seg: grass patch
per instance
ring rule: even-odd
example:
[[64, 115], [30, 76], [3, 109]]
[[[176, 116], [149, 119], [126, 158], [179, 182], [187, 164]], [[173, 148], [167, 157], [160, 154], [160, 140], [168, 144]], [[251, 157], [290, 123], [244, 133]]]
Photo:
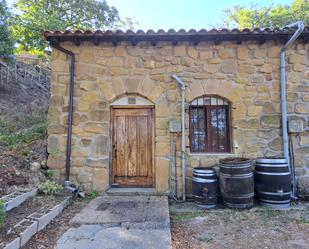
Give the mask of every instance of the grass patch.
[[249, 213], [244, 210], [231, 209], [227, 209], [222, 212], [222, 218], [224, 221], [225, 222], [231, 223], [240, 221], [241, 220], [247, 220], [249, 215]]
[[309, 224], [309, 218], [307, 217], [302, 217], [296, 221], [299, 223], [304, 224]]
[[300, 218], [296, 220], [298, 223], [303, 224], [309, 224], [309, 212], [307, 211], [306, 211], [302, 214], [301, 214]]
[[208, 236], [204, 236], [204, 237], [199, 238], [199, 240], [205, 243], [211, 243], [215, 240], [213, 238]]
[[92, 190], [88, 196], [90, 199], [94, 199], [99, 196], [99, 192], [94, 190], [93, 191]]
[[273, 230], [280, 232], [281, 232], [283, 228], [282, 227], [280, 224], [274, 224], [273, 226]]
[[272, 220], [273, 223], [273, 218], [277, 218], [280, 213], [279, 212], [281, 211], [274, 210], [270, 208], [265, 208], [263, 209], [262, 210], [258, 212], [259, 217], [260, 217], [262, 222], [265, 224], [266, 224]]
[[32, 153], [32, 151], [28, 150], [30, 149], [25, 148], [21, 150], [20, 153], [21, 155], [25, 157], [29, 157]]
[[[3, 121], [3, 119], [0, 120], [0, 144], [1, 144], [7, 147], [7, 149], [11, 150], [16, 149], [18, 145], [28, 144], [38, 139], [46, 137], [47, 133], [47, 122], [45, 117], [42, 117], [39, 121], [41, 122], [39, 122], [26, 129], [18, 130], [16, 125], [14, 124]], [[22, 150], [21, 153], [26, 156], [29, 155], [30, 151]]]
[[190, 220], [194, 218], [204, 216], [202, 213], [198, 212], [191, 212], [187, 213], [171, 213], [171, 216], [172, 220], [177, 222], [181, 221], [185, 221]]
[[0, 200], [0, 229], [2, 229], [5, 223], [6, 219], [6, 214], [7, 216], [4, 205], [5, 204], [3, 200]]
[[24, 129], [29, 128], [38, 124], [46, 122], [46, 112], [40, 109], [36, 109], [38, 110], [27, 110], [19, 111], [12, 110], [9, 114], [1, 116], [0, 117], [0, 134], [3, 133], [14, 133], [17, 131]]
[[98, 197], [99, 196], [99, 192], [94, 190], [92, 191], [86, 196], [85, 200], [88, 202]]

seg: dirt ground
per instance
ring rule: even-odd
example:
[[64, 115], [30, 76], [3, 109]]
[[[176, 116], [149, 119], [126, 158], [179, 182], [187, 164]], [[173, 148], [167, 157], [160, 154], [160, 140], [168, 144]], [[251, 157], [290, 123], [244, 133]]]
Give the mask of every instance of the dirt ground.
[[[191, 211], [181, 212], [170, 211], [173, 249], [309, 249], [309, 203], [306, 208], [298, 210], [287, 210], [277, 211], [266, 208], [254, 208], [250, 210], [217, 209], [204, 211], [191, 209]], [[63, 213], [49, 224], [46, 228], [37, 234], [26, 244], [25, 249], [53, 249], [60, 236], [72, 226], [69, 222], [77, 212], [87, 205], [90, 199], [75, 199], [71, 205], [65, 209]]]
[[[10, 115], [14, 114], [14, 112], [26, 111], [30, 108], [38, 107], [41, 109], [45, 109], [48, 107], [50, 92], [50, 82], [49, 77], [45, 80], [41, 79], [39, 81], [38, 75], [35, 75], [36, 70], [33, 68], [37, 67], [29, 61], [25, 63], [20, 61], [16, 63], [18, 68], [16, 75], [12, 74], [8, 82], [4, 81], [5, 84], [0, 84], [0, 116], [9, 114]], [[24, 75], [25, 71], [31, 71], [35, 77], [29, 78]], [[44, 67], [39, 66], [44, 71], [49, 74], [49, 70]], [[12, 68], [11, 71], [15, 71]], [[5, 78], [5, 75], [1, 76]]]
[[38, 129], [33, 129], [40, 127], [46, 123], [46, 115], [49, 103], [50, 92], [49, 94], [50, 85], [49, 80], [39, 80], [38, 77], [28, 78], [22, 73], [26, 70], [36, 68], [36, 64], [31, 61], [27, 63], [18, 60], [17, 65], [17, 76], [12, 78], [4, 85], [0, 84], [0, 196], [10, 193], [23, 188], [30, 188], [37, 185], [41, 182], [46, 180], [40, 169], [35, 172], [30, 170], [30, 163], [35, 162], [41, 163], [44, 162], [46, 166], [47, 154], [47, 136], [41, 131], [39, 138], [37, 135]]
[[29, 199], [23, 203], [19, 206], [13, 209], [8, 212], [6, 217], [4, 226], [0, 230], [0, 248], [17, 237], [18, 233], [14, 228], [17, 223], [21, 221], [29, 215], [37, 211], [44, 211], [54, 207], [54, 206], [58, 204], [63, 200], [65, 196], [48, 196], [38, 195], [33, 198]]
[[266, 208], [261, 208], [241, 211], [230, 209], [225, 209], [211, 210], [200, 212], [195, 211], [191, 212], [179, 212], [170, 213], [171, 219], [173, 249], [254, 249], [292, 249], [309, 249], [309, 207], [303, 210], [277, 211]]
[[45, 229], [34, 235], [30, 240], [22, 249], [53, 249], [61, 235], [71, 227], [71, 225], [69, 222], [75, 215], [77, 213], [84, 207], [89, 203], [90, 199], [88, 198], [83, 199], [77, 198], [64, 210], [62, 214], [54, 219]]
[[33, 173], [30, 169], [30, 163], [34, 161], [39, 162], [46, 161], [47, 158], [46, 145], [47, 142], [45, 138], [33, 141], [32, 143], [27, 145], [27, 154], [23, 154], [20, 148], [13, 150], [8, 150], [0, 145], [0, 196], [10, 193], [20, 189], [27, 188], [31, 188], [37, 186], [41, 182], [46, 180], [46, 177], [42, 174], [41, 169]]

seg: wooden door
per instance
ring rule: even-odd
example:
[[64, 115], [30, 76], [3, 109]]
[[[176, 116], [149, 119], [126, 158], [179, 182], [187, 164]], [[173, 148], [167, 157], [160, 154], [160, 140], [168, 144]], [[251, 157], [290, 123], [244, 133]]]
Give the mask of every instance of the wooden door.
[[153, 166], [154, 162], [153, 158], [154, 138], [154, 127], [153, 108], [113, 108], [112, 111], [112, 184], [127, 187], [153, 187], [154, 179], [154, 171]]

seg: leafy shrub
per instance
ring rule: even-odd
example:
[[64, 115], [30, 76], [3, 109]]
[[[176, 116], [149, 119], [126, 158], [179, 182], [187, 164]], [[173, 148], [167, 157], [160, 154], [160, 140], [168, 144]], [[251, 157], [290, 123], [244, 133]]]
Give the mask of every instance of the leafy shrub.
[[92, 191], [86, 194], [86, 198], [83, 199], [87, 202], [90, 202], [91, 201], [99, 196], [99, 192], [95, 190], [92, 190]]
[[0, 145], [1, 143], [7, 146], [10, 150], [14, 149], [17, 145], [21, 143], [28, 144], [31, 142], [40, 138], [44, 138], [46, 135], [47, 127], [47, 123], [44, 122], [36, 125], [30, 128], [23, 131], [11, 132], [13, 133], [5, 132], [0, 132]]
[[38, 190], [39, 188], [39, 192], [45, 195], [55, 195], [59, 193], [63, 190], [63, 187], [60, 185], [56, 183], [49, 180], [47, 180], [47, 181], [39, 185]]
[[96, 198], [97, 196], [98, 198], [99, 193], [96, 191], [94, 190], [90, 192], [89, 197], [91, 200]]
[[47, 121], [46, 114], [42, 113], [38, 110], [29, 113], [28, 111], [22, 112], [13, 112], [7, 115], [0, 116], [0, 144], [6, 146], [10, 150], [16, 149], [17, 145], [26, 145], [30, 143], [35, 140], [46, 137], [47, 131]]
[[3, 227], [6, 219], [6, 212], [4, 207], [4, 203], [5, 204], [3, 200], [0, 200], [0, 229]]
[[42, 173], [48, 178], [52, 178], [54, 174], [54, 171], [49, 169], [46, 170]]

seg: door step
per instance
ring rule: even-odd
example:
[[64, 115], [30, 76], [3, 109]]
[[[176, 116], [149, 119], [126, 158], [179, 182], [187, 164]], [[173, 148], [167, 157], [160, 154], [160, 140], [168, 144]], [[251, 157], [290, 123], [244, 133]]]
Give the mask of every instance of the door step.
[[119, 195], [122, 196], [128, 196], [145, 195], [157, 195], [155, 188], [124, 188], [116, 187], [112, 187], [106, 191], [107, 196], [108, 195], [115, 196]]

